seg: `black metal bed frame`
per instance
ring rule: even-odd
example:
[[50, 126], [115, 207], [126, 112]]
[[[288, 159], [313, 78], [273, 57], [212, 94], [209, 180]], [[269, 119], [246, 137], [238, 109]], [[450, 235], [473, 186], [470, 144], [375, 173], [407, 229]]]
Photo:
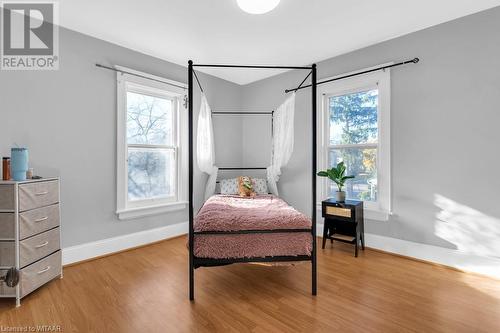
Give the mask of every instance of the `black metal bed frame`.
[[[189, 150], [189, 264], [189, 299], [194, 301], [194, 269], [201, 267], [206, 267], [226, 265], [235, 263], [268, 262], [311, 261], [311, 281], [312, 295], [317, 295], [317, 257], [316, 222], [316, 179], [317, 157], [317, 102], [316, 98], [317, 90], [317, 74], [316, 63], [309, 66], [270, 66], [248, 65], [194, 64], [192, 60], [188, 61], [188, 104]], [[193, 144], [193, 92], [194, 84], [193, 78], [196, 78], [201, 91], [204, 92], [194, 69], [194, 67], [211, 67], [265, 69], [294, 69], [311, 70], [296, 90], [300, 89], [309, 76], [311, 76], [312, 104], [312, 158], [311, 162], [312, 170], [312, 182], [311, 195], [312, 213], [311, 215], [312, 225], [311, 229], [243, 230], [241, 231], [212, 231], [194, 232], [194, 225], [193, 179], [193, 155], [194, 151]], [[219, 234], [253, 234], [276, 233], [296, 233], [298, 232], [310, 232], [312, 236], [312, 252], [310, 256], [283, 256], [223, 259], [199, 258], [194, 256], [194, 235]], [[267, 168], [261, 167], [238, 167], [234, 168], [218, 168], [221, 170], [262, 170]], [[247, 112], [244, 114], [261, 114], [263, 113]]]

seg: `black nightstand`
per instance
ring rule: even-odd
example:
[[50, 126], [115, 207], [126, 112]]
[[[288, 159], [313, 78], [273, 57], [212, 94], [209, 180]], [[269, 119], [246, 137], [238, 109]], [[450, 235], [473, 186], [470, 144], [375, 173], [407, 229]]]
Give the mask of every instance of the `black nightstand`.
[[363, 201], [347, 200], [344, 202], [338, 202], [333, 199], [328, 199], [323, 201], [322, 202], [322, 216], [324, 219], [324, 224], [322, 248], [324, 249], [326, 241], [329, 238], [333, 244], [333, 240], [349, 243], [355, 245], [355, 258], [358, 254], [358, 246], [361, 241], [362, 250], [364, 250], [364, 229], [363, 206]]

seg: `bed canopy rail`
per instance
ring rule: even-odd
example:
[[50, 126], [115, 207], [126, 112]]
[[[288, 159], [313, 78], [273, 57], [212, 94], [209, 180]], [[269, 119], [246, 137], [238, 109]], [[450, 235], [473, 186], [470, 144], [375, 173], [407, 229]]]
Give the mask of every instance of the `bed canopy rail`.
[[274, 111], [267, 112], [265, 111], [243, 111], [239, 112], [235, 111], [213, 111], [212, 109], [212, 115], [269, 115], [273, 116], [274, 112]]
[[[416, 57], [416, 58], [409, 60], [404, 61], [389, 65], [379, 67], [367, 70], [346, 75], [318, 82], [315, 84], [319, 85], [340, 80], [365, 74], [390, 68], [410, 64], [414, 64], [419, 63], [420, 59]], [[293, 92], [313, 86], [312, 84], [302, 85], [307, 78], [296, 88], [290, 89], [285, 89], [285, 93]]]
[[220, 167], [219, 170], [265, 170], [268, 168], [266, 167]]
[[[306, 66], [274, 66], [252, 65], [200, 64], [195, 64], [189, 59], [188, 64], [188, 118], [189, 140], [189, 203], [188, 207], [189, 219], [189, 299], [194, 300], [194, 268], [226, 265], [235, 263], [270, 262], [311, 261], [311, 289], [312, 295], [317, 295], [317, 268], [316, 211], [316, 191], [317, 151], [317, 118], [316, 114], [317, 110], [316, 92], [317, 74], [316, 65]], [[312, 96], [311, 112], [312, 116], [311, 132], [312, 140], [312, 154], [311, 165], [312, 169], [311, 206], [311, 228], [297, 229], [255, 230], [227, 231], [206, 231], [194, 232], [194, 223], [193, 168], [194, 165], [193, 110], [194, 105], [193, 100], [194, 80], [196, 80], [201, 92], [204, 92], [199, 79], [194, 69], [196, 67], [231, 68], [264, 69], [307, 70], [310, 71], [304, 80], [300, 83], [299, 88], [303, 85], [307, 78], [311, 76]], [[301, 233], [310, 233], [312, 237], [312, 249], [310, 255], [298, 255], [263, 257], [250, 257], [221, 259], [194, 257], [194, 236], [210, 234], [239, 234], [292, 233]], [[212, 115], [229, 115], [261, 114], [270, 115], [273, 121], [275, 111], [267, 112], [212, 112]], [[223, 167], [218, 170], [267, 170], [267, 167]]]
[[284, 66], [262, 65], [245, 65], [223, 64], [195, 64], [193, 63], [192, 67], [202, 67], [223, 68], [237, 68], [258, 69], [286, 69], [290, 70], [297, 69], [307, 69], [311, 70], [313, 66]]

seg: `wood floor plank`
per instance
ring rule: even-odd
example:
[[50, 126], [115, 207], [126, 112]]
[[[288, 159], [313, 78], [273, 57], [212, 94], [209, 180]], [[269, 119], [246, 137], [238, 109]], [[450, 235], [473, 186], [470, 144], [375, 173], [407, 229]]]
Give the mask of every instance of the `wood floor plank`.
[[358, 258], [353, 258], [351, 245], [338, 243], [318, 252], [318, 296], [314, 297], [310, 295], [310, 263], [291, 266], [273, 266], [241, 264], [210, 268], [201, 268], [195, 271], [196, 302], [189, 302], [187, 292], [188, 280], [186, 238], [177, 238], [65, 268], [63, 279], [57, 279], [25, 298], [20, 308], [15, 308], [12, 300], [0, 299], [0, 324], [4, 327], [18, 327], [42, 325], [60, 325], [64, 332], [280, 332], [500, 332], [500, 281], [371, 250], [361, 251]]

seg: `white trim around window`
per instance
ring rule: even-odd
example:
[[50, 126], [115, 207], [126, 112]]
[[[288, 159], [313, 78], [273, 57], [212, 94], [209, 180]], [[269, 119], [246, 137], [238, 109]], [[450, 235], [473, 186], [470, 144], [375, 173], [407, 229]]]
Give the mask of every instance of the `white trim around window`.
[[[390, 135], [390, 103], [391, 99], [390, 90], [390, 69], [371, 73], [342, 80], [336, 81], [318, 86], [318, 103], [321, 107], [321, 111], [319, 116], [321, 129], [318, 132], [318, 170], [324, 170], [329, 167], [328, 162], [330, 146], [329, 129], [329, 120], [328, 97], [335, 96], [376, 88], [378, 89], [378, 108], [377, 112], [378, 130], [378, 141], [375, 145], [377, 149], [377, 201], [373, 202], [365, 201], [365, 218], [372, 220], [387, 221], [391, 213], [392, 206], [391, 195], [391, 154], [390, 150], [391, 146]], [[318, 178], [318, 198], [326, 198], [328, 195], [328, 180], [324, 178]], [[362, 69], [365, 70], [371, 69], [376, 67]], [[322, 203], [318, 203], [319, 207]]]
[[[188, 182], [187, 166], [188, 160], [187, 114], [184, 101], [186, 94], [186, 90], [153, 80], [158, 80], [171, 83], [178, 86], [184, 86], [184, 84], [116, 65], [116, 69], [139, 75], [143, 77], [117, 72], [117, 207], [116, 212], [120, 220], [131, 219], [170, 212], [184, 209], [188, 206], [187, 193], [184, 185]], [[175, 176], [174, 193], [167, 197], [157, 198], [150, 198], [143, 200], [128, 200], [128, 150], [133, 148], [142, 149], [160, 149], [171, 153], [175, 160]], [[167, 145], [127, 144], [127, 92], [143, 94], [168, 100], [172, 103], [173, 113], [173, 142]]]

